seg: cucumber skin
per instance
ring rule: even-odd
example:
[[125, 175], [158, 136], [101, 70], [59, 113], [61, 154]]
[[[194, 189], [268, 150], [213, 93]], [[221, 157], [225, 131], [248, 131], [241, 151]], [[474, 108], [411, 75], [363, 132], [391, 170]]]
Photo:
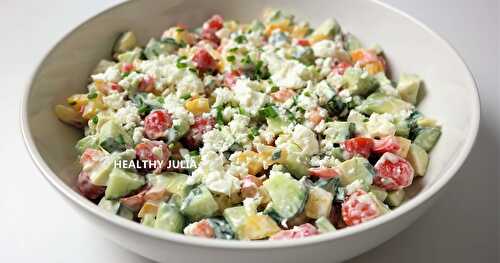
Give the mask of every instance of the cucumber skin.
[[326, 217], [319, 217], [315, 222], [315, 224], [317, 228], [320, 233], [325, 233], [333, 231], [337, 230], [336, 229]]
[[398, 189], [400, 190], [393, 191], [388, 193], [388, 195], [385, 201], [387, 204], [393, 207], [397, 207], [401, 205], [404, 200], [405, 195], [405, 191], [402, 189]]
[[414, 143], [418, 145], [427, 152], [429, 152], [435, 145], [438, 141], [441, 135], [441, 129], [439, 128], [420, 128], [417, 132], [417, 134], [414, 140]]
[[114, 199], [122, 197], [137, 189], [141, 187], [145, 184], [144, 178], [136, 174], [129, 172], [127, 172], [119, 168], [113, 168], [109, 176], [107, 187], [105, 191], [105, 198], [110, 199]]
[[153, 227], [159, 229], [165, 230], [165, 231], [177, 233], [181, 233], [184, 228], [185, 222], [184, 218], [177, 207], [173, 204], [163, 202], [160, 206], [157, 213], [155, 222]]
[[183, 201], [181, 205], [180, 210], [184, 215], [188, 216], [191, 221], [196, 221], [214, 216], [219, 209], [218, 205], [209, 190], [205, 186], [201, 185], [193, 189]]
[[[278, 174], [271, 176], [268, 180], [264, 181], [264, 187], [269, 194], [273, 203], [273, 209], [280, 217], [285, 218], [290, 218], [294, 216], [300, 212], [304, 207], [307, 197], [307, 189], [303, 184], [289, 176], [285, 174]], [[286, 198], [288, 200], [283, 200]]]
[[429, 158], [427, 152], [418, 145], [416, 144], [411, 144], [408, 152], [407, 159], [415, 170], [416, 175], [423, 176], [425, 175], [427, 168], [429, 160]]

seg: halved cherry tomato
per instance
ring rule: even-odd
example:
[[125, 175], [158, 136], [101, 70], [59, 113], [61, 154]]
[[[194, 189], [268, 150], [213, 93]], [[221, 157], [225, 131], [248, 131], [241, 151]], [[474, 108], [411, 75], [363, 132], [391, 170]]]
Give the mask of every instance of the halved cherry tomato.
[[106, 187], [104, 186], [99, 186], [95, 185], [90, 181], [90, 177], [88, 173], [82, 171], [79, 175], [77, 180], [77, 184], [76, 186], [79, 192], [85, 197], [92, 200], [96, 200], [104, 194]]
[[[148, 141], [141, 143], [137, 144], [135, 148], [136, 156], [137, 159], [143, 161], [152, 161], [151, 163], [157, 164], [157, 161], [161, 161], [161, 165], [158, 167], [152, 167], [152, 169], [145, 169], [148, 170], [153, 170], [156, 172], [161, 172], [168, 164], [169, 159], [171, 154], [168, 145], [161, 141]], [[161, 156], [156, 155], [154, 151], [161, 152]]]
[[194, 149], [198, 148], [201, 144], [202, 142], [202, 138], [203, 134], [213, 129], [215, 125], [215, 118], [211, 117], [207, 117], [205, 118], [201, 116], [195, 116], [194, 124], [190, 127], [190, 129], [186, 135], [184, 139], [184, 144], [190, 149]]
[[396, 190], [404, 188], [409, 186], [412, 182], [414, 175], [414, 171], [411, 165], [408, 161], [401, 157], [395, 154], [389, 152], [385, 152], [377, 162], [374, 167], [376, 172], [374, 179], [374, 184], [378, 186], [387, 190]]
[[108, 85], [110, 91], [114, 91], [121, 92], [123, 91], [123, 89], [119, 84], [112, 82], [111, 81]]
[[217, 69], [217, 64], [215, 60], [210, 54], [209, 52], [204, 49], [199, 49], [194, 55], [192, 61], [196, 64], [197, 68], [200, 72], [204, 72]]
[[212, 17], [207, 21], [203, 24], [201, 35], [203, 39], [207, 40], [213, 43], [217, 46], [220, 44], [220, 40], [215, 33], [223, 27], [223, 18], [219, 15], [215, 15]]
[[298, 239], [310, 236], [319, 235], [319, 231], [310, 223], [306, 223], [299, 226], [295, 226], [293, 229], [289, 230], [282, 230], [277, 233], [273, 235], [268, 239], [272, 240], [283, 240]]
[[156, 139], [165, 136], [165, 131], [173, 126], [172, 119], [170, 114], [163, 110], [155, 110], [150, 113], [145, 117], [144, 122], [144, 131], [146, 136], [150, 139]]
[[306, 39], [298, 39], [297, 42], [298, 45], [303, 46], [310, 46], [310, 41]]
[[345, 62], [341, 62], [334, 64], [332, 67], [332, 72], [339, 75], [343, 75], [346, 69], [353, 66], [349, 63]]
[[388, 136], [378, 140], [374, 140], [374, 144], [373, 149], [372, 151], [378, 154], [382, 154], [386, 152], [390, 152], [394, 153], [398, 151], [400, 148], [399, 142], [395, 136]]
[[212, 227], [207, 219], [204, 219], [187, 226], [185, 230], [185, 234], [187, 235], [200, 237], [209, 238], [213, 238], [215, 237], [215, 233], [213, 227]]
[[134, 65], [130, 63], [124, 63], [121, 67], [121, 71], [124, 73], [131, 73], [129, 72], [133, 71], [134, 67]]
[[333, 168], [310, 168], [309, 171], [309, 175], [327, 179], [336, 177], [340, 175], [340, 173], [337, 169]]
[[138, 87], [138, 90], [144, 92], [153, 92], [155, 89], [155, 79], [153, 76], [147, 75], [141, 80], [141, 81]]
[[242, 74], [241, 70], [232, 70], [234, 71], [226, 72], [224, 75], [224, 83], [227, 87], [232, 88], [235, 84], [237, 80]]
[[296, 94], [293, 90], [285, 88], [282, 88], [276, 92], [272, 93], [271, 95], [274, 99], [278, 101], [283, 102], [287, 101], [288, 99], [292, 97]]
[[345, 224], [349, 226], [354, 225], [371, 220], [381, 215], [381, 213], [377, 206], [376, 200], [371, 196], [363, 190], [359, 189], [348, 197], [342, 204], [342, 217]]
[[374, 144], [373, 139], [365, 137], [358, 137], [350, 139], [349, 139], [345, 141], [341, 144], [345, 151], [352, 156], [356, 155], [360, 155], [366, 158], [368, 158], [374, 146]]

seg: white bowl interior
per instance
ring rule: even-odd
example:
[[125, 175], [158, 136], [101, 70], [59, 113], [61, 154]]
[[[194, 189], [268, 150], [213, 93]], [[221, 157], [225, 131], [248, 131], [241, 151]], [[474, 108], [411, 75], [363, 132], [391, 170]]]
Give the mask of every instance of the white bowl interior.
[[71, 33], [56, 46], [43, 62], [34, 76], [31, 87], [25, 101], [26, 109], [25, 117], [28, 124], [25, 128], [31, 135], [36, 149], [51, 171], [69, 186], [73, 185], [79, 168], [76, 162], [76, 155], [73, 146], [82, 134], [78, 131], [59, 122], [53, 113], [53, 106], [58, 103], [63, 103], [65, 98], [71, 94], [84, 91], [91, 71], [101, 58], [109, 58], [111, 48], [115, 39], [120, 32], [127, 30], [134, 30], [143, 44], [151, 37], [158, 37], [167, 27], [180, 23], [196, 27], [213, 14], [218, 13], [229, 19], [248, 21], [260, 15], [262, 10], [267, 7], [279, 8], [292, 13], [299, 19], [305, 19], [316, 25], [328, 17], [336, 17], [344, 31], [352, 32], [362, 40], [367, 47], [378, 43], [385, 50], [394, 77], [402, 72], [417, 73], [424, 79], [426, 96], [418, 107], [426, 115], [437, 119], [442, 124], [443, 132], [441, 139], [432, 152], [430, 165], [426, 176], [418, 181], [410, 190], [410, 196], [424, 193], [451, 168], [458, 168], [469, 149], [476, 134], [479, 108], [474, 82], [460, 58], [438, 37], [410, 19], [375, 2], [362, 0], [342, 1], [320, 0], [307, 2], [278, 0], [272, 1], [227, 1], [219, 0], [207, 1], [183, 0], [161, 1], [141, 0], [125, 4], [95, 17]]

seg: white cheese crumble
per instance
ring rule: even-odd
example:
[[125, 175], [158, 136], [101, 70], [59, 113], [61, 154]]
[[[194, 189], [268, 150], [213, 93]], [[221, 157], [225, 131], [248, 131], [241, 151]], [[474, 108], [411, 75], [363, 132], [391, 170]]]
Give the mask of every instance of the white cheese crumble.
[[319, 145], [318, 141], [314, 132], [308, 128], [302, 125], [297, 125], [294, 130], [294, 131], [292, 135], [292, 141], [296, 144], [302, 149], [302, 153], [306, 155], [313, 155], [319, 152]]

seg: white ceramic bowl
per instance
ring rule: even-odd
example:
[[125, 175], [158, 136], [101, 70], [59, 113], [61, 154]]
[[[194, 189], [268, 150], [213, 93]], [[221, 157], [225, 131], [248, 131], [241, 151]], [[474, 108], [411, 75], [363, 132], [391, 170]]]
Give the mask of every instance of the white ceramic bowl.
[[[464, 162], [475, 140], [480, 117], [479, 100], [474, 81], [466, 66], [454, 50], [440, 37], [418, 21], [395, 9], [375, 1], [360, 0], [340, 1], [326, 0], [292, 1], [279, 0], [269, 1], [178, 0], [162, 1], [140, 0], [122, 4], [107, 10], [87, 21], [63, 38], [47, 55], [37, 69], [25, 94], [22, 111], [22, 130], [29, 153], [47, 180], [64, 198], [102, 234], [122, 246], [154, 260], [166, 262], [306, 262], [329, 262], [345, 260], [377, 246], [405, 228], [422, 215]], [[247, 21], [259, 16], [264, 7], [280, 8], [297, 15], [298, 19], [306, 19], [316, 25], [328, 17], [336, 17], [345, 31], [353, 32], [367, 45], [378, 43], [385, 49], [394, 76], [398, 76], [400, 72], [418, 73], [425, 81], [426, 95], [419, 107], [425, 114], [437, 118], [443, 126], [442, 137], [432, 152], [428, 173], [410, 189], [410, 200], [389, 214], [360, 225], [322, 235], [299, 240], [254, 242], [211, 240], [168, 233], [144, 227], [136, 223], [108, 214], [81, 196], [72, 189], [79, 168], [75, 161], [76, 157], [73, 146], [81, 134], [74, 129], [59, 122], [53, 114], [53, 106], [69, 95], [83, 91], [91, 71], [100, 58], [109, 57], [112, 45], [120, 31], [134, 30], [143, 44], [149, 37], [159, 36], [164, 29], [179, 22], [195, 27], [216, 12], [228, 18]]]

